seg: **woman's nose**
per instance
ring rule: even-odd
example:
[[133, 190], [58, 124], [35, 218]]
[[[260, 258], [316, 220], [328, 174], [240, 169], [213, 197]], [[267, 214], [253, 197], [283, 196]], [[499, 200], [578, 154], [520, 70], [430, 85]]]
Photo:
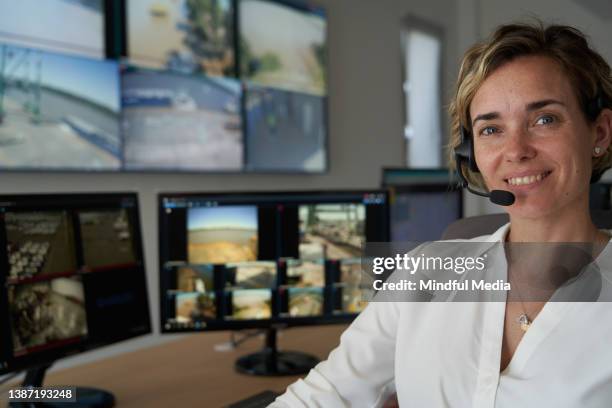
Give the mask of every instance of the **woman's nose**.
[[521, 162], [532, 158], [536, 156], [536, 149], [532, 146], [532, 142], [529, 133], [525, 130], [517, 130], [509, 133], [507, 136], [503, 149], [505, 159], [510, 162]]

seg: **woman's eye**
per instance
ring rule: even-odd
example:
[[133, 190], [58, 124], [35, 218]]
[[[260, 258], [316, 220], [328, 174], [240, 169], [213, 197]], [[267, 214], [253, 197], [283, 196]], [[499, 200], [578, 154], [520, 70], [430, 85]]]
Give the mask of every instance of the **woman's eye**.
[[550, 115], [544, 115], [537, 119], [536, 124], [541, 125], [545, 125], [553, 123], [555, 120], [556, 119], [552, 116]]
[[481, 128], [480, 135], [487, 136], [488, 136], [496, 132], [496, 128], [492, 127], [489, 126], [482, 129]]

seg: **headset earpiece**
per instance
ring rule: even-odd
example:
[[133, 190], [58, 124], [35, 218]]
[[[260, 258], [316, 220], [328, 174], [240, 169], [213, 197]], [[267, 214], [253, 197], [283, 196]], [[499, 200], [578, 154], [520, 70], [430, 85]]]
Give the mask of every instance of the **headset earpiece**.
[[461, 139], [461, 143], [454, 149], [455, 155], [456, 165], [457, 169], [461, 169], [461, 164], [467, 164], [469, 170], [475, 172], [479, 172], [476, 162], [474, 154], [474, 149], [471, 134], [465, 127], [461, 126], [460, 131]]

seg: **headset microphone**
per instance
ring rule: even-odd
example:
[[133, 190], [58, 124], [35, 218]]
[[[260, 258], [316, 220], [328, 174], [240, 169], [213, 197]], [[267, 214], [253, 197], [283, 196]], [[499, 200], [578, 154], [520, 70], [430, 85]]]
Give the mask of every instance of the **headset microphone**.
[[493, 190], [490, 192], [483, 192], [471, 188], [467, 179], [463, 173], [463, 167], [464, 163], [472, 172], [479, 172], [475, 159], [472, 141], [469, 131], [462, 126], [460, 131], [461, 135], [461, 143], [454, 150], [457, 171], [461, 185], [469, 191], [477, 195], [489, 198], [492, 203], [503, 206], [511, 206], [515, 201], [515, 196], [512, 192], [504, 190]]

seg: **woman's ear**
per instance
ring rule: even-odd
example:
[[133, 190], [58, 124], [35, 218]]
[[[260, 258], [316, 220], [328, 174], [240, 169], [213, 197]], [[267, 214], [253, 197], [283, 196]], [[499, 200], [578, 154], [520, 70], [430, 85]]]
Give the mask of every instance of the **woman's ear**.
[[593, 147], [599, 147], [602, 151], [606, 151], [610, 145], [612, 141], [612, 109], [604, 108], [600, 113], [595, 123], [595, 132], [596, 138], [595, 138]]

